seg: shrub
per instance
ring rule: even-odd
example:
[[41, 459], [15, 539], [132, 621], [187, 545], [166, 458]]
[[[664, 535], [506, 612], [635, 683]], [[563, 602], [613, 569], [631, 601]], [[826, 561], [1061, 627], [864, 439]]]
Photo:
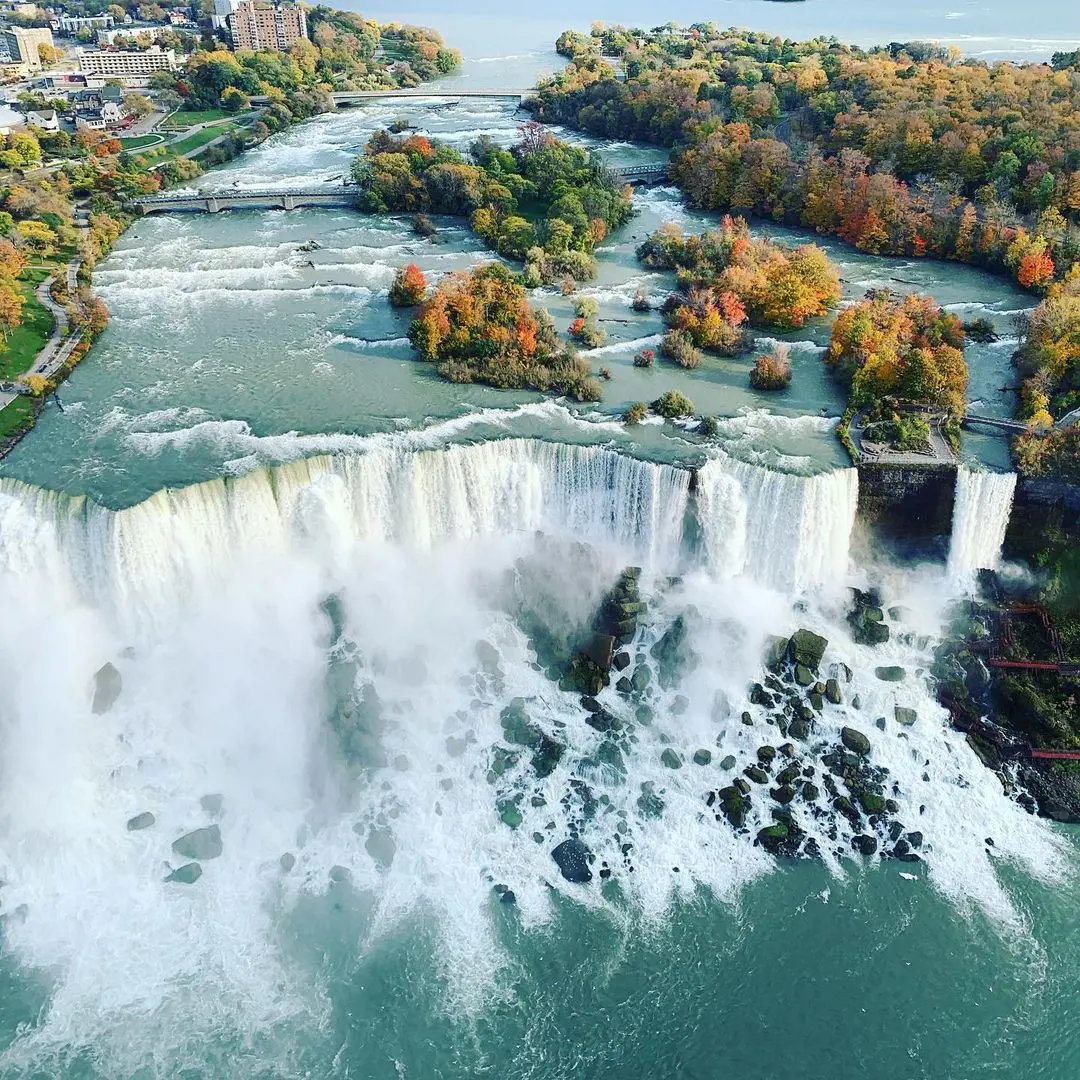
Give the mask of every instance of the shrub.
[[929, 445], [930, 433], [929, 425], [925, 419], [916, 414], [897, 415], [892, 425], [892, 442], [896, 449], [905, 452], [918, 452], [926, 449]]
[[986, 317], [979, 317], [961, 324], [967, 338], [978, 343], [991, 343], [997, 341], [998, 337], [993, 321]]
[[584, 320], [588, 320], [597, 316], [598, 312], [598, 304], [596, 300], [590, 297], [580, 297], [575, 301], [574, 308], [575, 314], [580, 318]]
[[416, 213], [411, 220], [412, 231], [416, 234], [423, 237], [428, 238], [436, 234], [436, 228], [428, 216], [422, 213]]
[[652, 402], [652, 408], [658, 415], [671, 419], [692, 415], [694, 408], [693, 403], [680, 392], [676, 390], [669, 390]]
[[633, 356], [633, 366], [640, 368], [647, 368], [651, 367], [655, 359], [655, 355], [652, 349], [644, 349]]
[[579, 339], [584, 346], [591, 349], [602, 346], [607, 341], [607, 335], [606, 331], [591, 320], [586, 320], [579, 335]]
[[776, 342], [769, 353], [760, 355], [756, 358], [749, 377], [750, 384], [754, 389], [770, 391], [786, 389], [791, 383], [790, 347], [784, 343]]
[[603, 380], [608, 381], [613, 377], [609, 368], [605, 366], [599, 369], [598, 373], [598, 377]]
[[698, 434], [706, 438], [716, 438], [719, 433], [719, 425], [714, 417], [709, 416], [702, 419], [698, 429]]
[[660, 347], [661, 354], [670, 359], [683, 368], [696, 368], [701, 364], [702, 354], [694, 345], [689, 333], [681, 330], [670, 330], [664, 335]]
[[647, 407], [644, 402], [638, 401], [629, 405], [624, 414], [624, 421], [628, 424], [637, 424], [643, 421], [647, 414]]
[[427, 284], [423, 274], [415, 264], [411, 264], [396, 271], [394, 280], [389, 292], [389, 302], [396, 307], [408, 307], [417, 305], [423, 300], [426, 290]]

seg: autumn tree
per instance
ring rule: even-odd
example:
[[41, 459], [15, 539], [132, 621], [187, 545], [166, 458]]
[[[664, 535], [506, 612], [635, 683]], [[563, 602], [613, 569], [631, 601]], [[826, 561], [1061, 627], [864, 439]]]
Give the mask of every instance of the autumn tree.
[[409, 307], [417, 305], [423, 300], [427, 287], [427, 283], [423, 274], [415, 264], [410, 264], [405, 267], [396, 270], [394, 280], [389, 292], [389, 302], [396, 307]]

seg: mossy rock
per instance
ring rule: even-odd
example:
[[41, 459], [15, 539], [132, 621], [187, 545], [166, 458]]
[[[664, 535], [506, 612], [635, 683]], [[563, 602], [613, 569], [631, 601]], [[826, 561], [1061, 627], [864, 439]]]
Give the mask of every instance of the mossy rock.
[[794, 800], [796, 793], [794, 787], [785, 784], [776, 789], [773, 789], [770, 793], [774, 800], [783, 805], [788, 804]]
[[796, 664], [794, 672], [795, 682], [802, 687], [810, 687], [815, 681], [814, 675], [811, 669], [802, 664]]
[[842, 697], [839, 683], [837, 679], [831, 678], [826, 681], [825, 688], [825, 697], [832, 705], [839, 705], [842, 701]]
[[869, 755], [871, 747], [870, 740], [865, 734], [851, 727], [843, 727], [841, 733], [841, 740], [844, 746], [853, 753], [863, 756]]
[[817, 786], [811, 782], [807, 782], [802, 785], [801, 794], [803, 799], [808, 802], [815, 802], [820, 796], [820, 792]]
[[710, 764], [712, 760], [712, 753], [707, 749], [697, 749], [693, 755], [693, 763], [700, 766], [705, 766]]
[[744, 768], [744, 773], [749, 779], [758, 784], [766, 784], [769, 779], [768, 773], [763, 769], [758, 766], [751, 765]]
[[734, 768], [736, 764], [736, 758], [732, 755], [727, 755], [720, 761], [720, 768], [726, 771], [728, 771]]
[[887, 682], [900, 682], [906, 677], [906, 670], [901, 666], [891, 665], [893, 666], [883, 666], [875, 668], [875, 675], [879, 680]]
[[675, 750], [669, 747], [662, 752], [661, 761], [667, 768], [674, 769], [680, 769], [683, 763], [681, 758]]
[[770, 745], [764, 745], [758, 748], [757, 753], [758, 760], [765, 766], [771, 765], [776, 756], [776, 749]]
[[815, 673], [829, 644], [827, 639], [806, 629], [799, 629], [791, 638], [789, 644], [789, 656], [794, 663], [802, 665]]
[[521, 824], [523, 820], [522, 815], [516, 805], [511, 802], [501, 805], [499, 812], [500, 820], [512, 829], [517, 829]]
[[918, 718], [917, 712], [913, 709], [905, 707], [897, 706], [894, 709], [894, 717], [897, 723], [909, 727], [914, 725]]
[[868, 814], [874, 814], [881, 813], [885, 807], [885, 802], [884, 798], [870, 791], [862, 791], [859, 795], [859, 801], [864, 811]]

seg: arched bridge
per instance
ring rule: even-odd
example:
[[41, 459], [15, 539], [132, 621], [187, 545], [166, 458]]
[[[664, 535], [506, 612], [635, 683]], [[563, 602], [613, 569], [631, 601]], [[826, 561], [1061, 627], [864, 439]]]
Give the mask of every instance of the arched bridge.
[[634, 166], [612, 167], [612, 171], [630, 185], [641, 185], [653, 183], [662, 183], [670, 177], [670, 165], [666, 163], [646, 164]]
[[213, 213], [228, 209], [282, 209], [289, 210], [307, 207], [349, 207], [354, 205], [355, 189], [350, 186], [337, 186], [329, 189], [297, 189], [257, 191], [245, 190], [148, 196], [137, 201], [134, 206], [143, 214], [165, 211], [188, 211]]

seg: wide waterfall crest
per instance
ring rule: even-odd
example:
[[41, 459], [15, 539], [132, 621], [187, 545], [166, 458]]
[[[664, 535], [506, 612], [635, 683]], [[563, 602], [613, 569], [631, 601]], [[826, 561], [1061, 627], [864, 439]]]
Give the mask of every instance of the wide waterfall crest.
[[600, 448], [516, 438], [416, 452], [382, 449], [361, 455], [312, 457], [243, 475], [160, 492], [138, 505], [112, 512], [84, 498], [44, 491], [12, 480], [0, 480], [0, 573], [35, 574], [86, 601], [120, 613], [130, 607], [159, 611], [207, 580], [222, 579], [241, 561], [313, 547], [340, 557], [358, 543], [383, 543], [424, 550], [445, 541], [518, 532], [549, 531], [626, 549], [627, 555], [651, 564], [669, 566], [679, 561], [690, 478], [689, 471], [642, 461]]
[[982, 569], [996, 569], [999, 564], [1002, 546], [1010, 517], [1016, 483], [1016, 474], [973, 470], [962, 464], [958, 469], [955, 488], [953, 520], [948, 559], [948, 575], [954, 580]]
[[808, 477], [774, 471], [720, 454], [702, 466], [697, 477], [697, 498], [709, 570], [723, 578], [744, 574], [765, 585], [785, 591], [797, 591], [841, 581], [848, 569], [851, 535], [858, 503], [858, 472], [851, 467]]

